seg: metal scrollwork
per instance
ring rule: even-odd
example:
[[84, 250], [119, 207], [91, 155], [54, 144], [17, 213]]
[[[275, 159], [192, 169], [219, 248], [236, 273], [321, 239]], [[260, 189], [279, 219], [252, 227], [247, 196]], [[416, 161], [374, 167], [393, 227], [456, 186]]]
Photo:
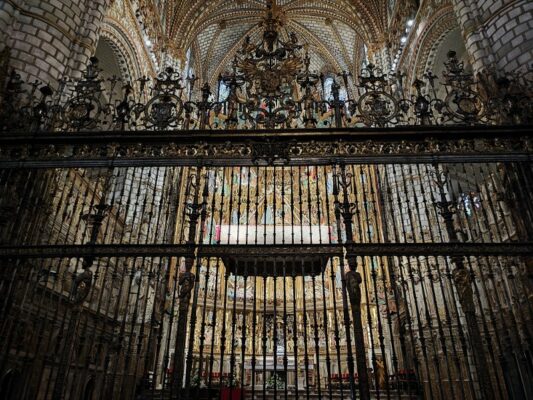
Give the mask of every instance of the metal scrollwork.
[[144, 108], [143, 112], [144, 116], [144, 121], [149, 129], [152, 127], [157, 130], [164, 130], [168, 128], [177, 128], [183, 111], [183, 104], [180, 98], [181, 92], [183, 88], [181, 84], [182, 80], [179, 74], [175, 72], [172, 68], [168, 68], [157, 77], [153, 89], [155, 95], [148, 102]]
[[103, 115], [109, 111], [106, 108], [102, 103], [100, 97], [102, 90], [102, 81], [99, 77], [98, 58], [92, 57], [83, 77], [76, 85], [74, 91], [74, 97], [67, 101], [62, 111], [62, 117], [68, 128], [77, 131], [94, 129], [103, 122], [102, 119]]
[[444, 101], [446, 112], [450, 120], [457, 122], [462, 122], [468, 124], [473, 124], [482, 122], [486, 116], [487, 109], [484, 102], [476, 88], [476, 83], [472, 74], [465, 72], [464, 64], [458, 60], [454, 51], [448, 52], [448, 60], [445, 64], [446, 68], [444, 74], [445, 83], [448, 93]]
[[259, 164], [262, 161], [266, 162], [267, 165], [273, 165], [275, 161], [280, 161], [284, 163], [288, 163], [290, 159], [290, 147], [288, 147], [286, 143], [280, 142], [270, 141], [262, 143], [254, 143], [252, 146], [252, 160], [255, 164]]
[[[499, 159], [516, 159], [517, 156], [524, 157], [531, 151], [529, 139], [521, 135], [527, 134], [525, 127], [514, 135], [509, 135], [506, 129], [488, 132], [489, 138], [469, 138], [449, 135], [438, 139], [420, 133], [411, 135], [411, 140], [400, 139], [392, 135], [371, 140], [356, 138], [346, 140], [333, 137], [330, 139], [317, 137], [308, 139], [297, 136], [281, 138], [272, 133], [262, 138], [251, 140], [241, 135], [233, 137], [231, 141], [218, 142], [206, 137], [198, 143], [180, 142], [173, 137], [165, 138], [164, 133], [159, 133], [149, 138], [132, 132], [130, 136], [119, 138], [108, 138], [105, 133], [94, 135], [84, 142], [64, 143], [61, 135], [48, 137], [52, 144], [43, 142], [35, 142], [29, 146], [19, 141], [26, 135], [11, 135], [0, 144], [0, 161], [5, 162], [50, 162], [60, 164], [68, 164], [82, 162], [97, 162], [115, 159], [121, 162], [137, 162], [142, 165], [151, 163], [155, 160], [169, 164], [197, 165], [199, 159], [210, 156], [214, 160], [234, 159], [254, 163], [289, 163], [303, 157], [316, 157], [333, 162], [346, 158], [379, 158], [383, 156], [426, 157], [456, 155], [460, 157], [477, 157], [487, 153]], [[284, 130], [284, 134], [290, 134], [290, 130]], [[502, 135], [495, 139], [494, 134]]]
[[399, 101], [390, 92], [390, 82], [382, 72], [371, 63], [363, 70], [359, 79], [360, 85], [364, 92], [356, 105], [359, 114], [365, 123], [371, 126], [383, 127], [391, 121], [398, 120], [401, 111]]
[[[250, 37], [246, 38], [228, 70], [219, 75], [217, 96], [206, 82], [196, 90], [196, 76], [183, 77], [170, 66], [153, 79], [144, 77], [134, 82], [123, 82], [116, 77], [101, 79], [97, 59], [93, 57], [81, 79], [71, 81], [64, 79], [57, 85], [38, 82], [24, 82], [16, 72], [10, 74], [3, 93], [0, 111], [0, 131], [60, 132], [101, 131], [158, 131], [290, 129], [339, 128], [384, 128], [400, 126], [483, 125], [531, 124], [532, 106], [532, 72], [474, 77], [453, 51], [449, 52], [443, 75], [438, 77], [429, 72], [415, 79], [410, 91], [406, 88], [403, 73], [387, 74], [372, 63], [365, 66], [356, 80], [347, 72], [336, 72], [325, 75], [312, 71], [310, 57], [293, 32], [283, 41], [280, 31], [284, 20], [271, 7], [262, 22], [263, 37], [255, 44]], [[326, 90], [326, 80], [332, 85]]]

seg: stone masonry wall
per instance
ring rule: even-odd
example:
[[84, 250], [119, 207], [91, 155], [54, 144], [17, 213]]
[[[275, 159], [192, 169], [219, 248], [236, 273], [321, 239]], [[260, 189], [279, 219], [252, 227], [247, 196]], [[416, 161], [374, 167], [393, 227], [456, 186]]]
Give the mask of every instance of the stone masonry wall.
[[471, 57], [474, 70], [478, 72], [488, 68], [493, 68], [499, 71], [513, 71], [527, 68], [533, 61], [533, 2], [526, 0], [482, 0], [478, 1], [464, 0], [453, 0], [453, 5], [461, 26], [467, 49]]
[[6, 46], [10, 47], [10, 66], [23, 74], [23, 78], [47, 81], [53, 81], [65, 76], [77, 76], [85, 67], [90, 56], [94, 51], [98, 40], [100, 23], [111, 0], [51, 0], [47, 1], [29, 0], [6, 0], [0, 3], [0, 50]]

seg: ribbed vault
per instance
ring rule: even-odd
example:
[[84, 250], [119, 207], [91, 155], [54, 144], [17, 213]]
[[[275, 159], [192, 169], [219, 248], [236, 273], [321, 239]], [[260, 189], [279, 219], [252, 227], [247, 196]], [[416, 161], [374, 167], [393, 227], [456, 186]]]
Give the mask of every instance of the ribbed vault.
[[[284, 22], [284, 34], [295, 31], [302, 43], [308, 45], [312, 61], [312, 69], [320, 71], [345, 71], [356, 72], [360, 66], [363, 45], [382, 43], [387, 19], [386, 2], [377, 0], [278, 0], [277, 4], [282, 13]], [[198, 66], [196, 73], [204, 80], [213, 81], [222, 70], [228, 66], [243, 39], [248, 35], [253, 36], [257, 34], [257, 29], [265, 10], [266, 0], [206, 0], [192, 2], [187, 0], [165, 0], [158, 2], [162, 18], [162, 25], [169, 44], [181, 55], [191, 48], [194, 65]]]

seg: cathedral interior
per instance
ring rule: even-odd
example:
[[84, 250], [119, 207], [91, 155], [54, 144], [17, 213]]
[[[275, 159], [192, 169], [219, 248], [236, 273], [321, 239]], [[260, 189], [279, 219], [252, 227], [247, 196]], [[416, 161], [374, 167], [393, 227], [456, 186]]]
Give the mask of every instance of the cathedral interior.
[[0, 0], [0, 399], [85, 399], [239, 399], [532, 399], [533, 390], [533, 1], [523, 0]]

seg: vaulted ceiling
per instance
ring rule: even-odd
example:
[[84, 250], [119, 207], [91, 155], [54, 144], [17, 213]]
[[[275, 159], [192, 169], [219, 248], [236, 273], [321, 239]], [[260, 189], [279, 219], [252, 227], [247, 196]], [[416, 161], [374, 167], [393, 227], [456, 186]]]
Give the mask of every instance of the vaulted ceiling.
[[[159, 21], [152, 21], [150, 25], [159, 37], [163, 36], [166, 50], [183, 58], [190, 49], [196, 72], [202, 80], [213, 80], [227, 67], [246, 36], [258, 39], [261, 32], [259, 24], [265, 11], [267, 0], [147, 0], [144, 9], [151, 9], [157, 12]], [[311, 69], [319, 71], [344, 71], [357, 72], [361, 61], [363, 45], [371, 47], [384, 42], [388, 18], [387, 11], [390, 2], [385, 0], [276, 0], [277, 6], [281, 13], [284, 24], [281, 34], [286, 37], [290, 32], [295, 32], [301, 43], [307, 45], [311, 56]]]

